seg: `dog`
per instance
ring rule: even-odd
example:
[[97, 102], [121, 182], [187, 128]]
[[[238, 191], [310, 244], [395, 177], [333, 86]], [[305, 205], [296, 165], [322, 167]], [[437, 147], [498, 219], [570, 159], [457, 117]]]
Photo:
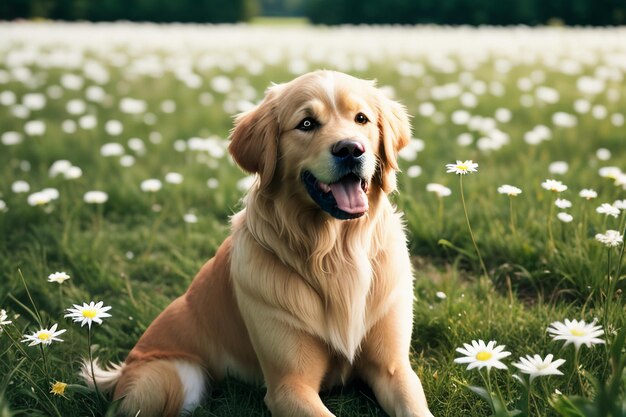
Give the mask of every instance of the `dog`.
[[387, 415], [399, 417], [431, 417], [420, 380], [410, 365], [409, 354], [413, 317], [413, 278], [402, 217], [388, 199], [388, 194], [396, 190], [397, 154], [411, 139], [411, 128], [405, 107], [385, 96], [373, 83], [334, 71], [321, 70], [300, 76], [291, 82], [271, 86], [259, 106], [236, 117], [228, 152], [244, 171], [256, 174], [256, 180], [244, 199], [244, 208], [231, 218], [232, 232], [197, 275], [184, 295], [172, 302], [149, 326], [122, 364], [104, 369], [86, 364], [82, 372], [88, 383], [94, 378], [99, 388], [121, 400], [118, 412], [130, 416], [176, 416], [193, 410], [204, 398], [209, 383], [231, 375], [251, 382], [263, 382], [268, 390], [264, 400], [273, 416], [333, 416], [318, 396], [320, 391], [357, 377], [369, 384]]

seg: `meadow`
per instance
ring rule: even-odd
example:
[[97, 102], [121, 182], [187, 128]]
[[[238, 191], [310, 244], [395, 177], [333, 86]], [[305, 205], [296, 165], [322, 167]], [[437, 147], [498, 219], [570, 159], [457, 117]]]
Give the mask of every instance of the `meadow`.
[[[253, 180], [234, 165], [226, 149], [233, 116], [256, 105], [271, 82], [281, 83], [313, 69], [334, 69], [377, 81], [379, 86], [408, 107], [415, 136], [400, 157], [399, 191], [391, 197], [405, 216], [416, 279], [412, 363], [422, 381], [433, 414], [438, 417], [523, 415], [532, 416], [626, 416], [623, 239], [626, 217], [626, 28], [603, 28], [327, 27], [230, 25], [73, 24], [41, 23], [0, 23], [0, 379], [0, 416], [113, 416], [115, 406], [85, 388], [77, 373], [89, 349], [102, 362], [121, 361], [154, 317], [189, 285], [194, 275], [229, 233], [228, 222]], [[267, 416], [263, 388], [232, 380], [220, 383], [193, 416]], [[357, 381], [346, 387], [321, 394], [324, 402], [338, 416], [384, 416], [371, 391]], [[456, 351], [474, 340], [495, 341], [511, 354], [501, 360], [507, 369], [468, 369], [454, 360], [466, 354]], [[66, 317], [68, 307], [101, 300], [111, 314], [89, 328]], [[537, 354], [566, 360], [554, 375], [522, 372], [520, 357]], [[546, 331], [550, 324], [567, 320], [584, 320], [588, 326], [567, 327], [559, 341]], [[477, 171], [457, 176], [445, 167], [458, 160], [478, 163]], [[58, 341], [38, 332], [57, 324]]]

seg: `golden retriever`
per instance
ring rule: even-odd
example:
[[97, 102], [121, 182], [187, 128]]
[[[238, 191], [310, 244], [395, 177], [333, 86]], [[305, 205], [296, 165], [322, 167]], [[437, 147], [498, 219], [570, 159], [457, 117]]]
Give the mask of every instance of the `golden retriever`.
[[[263, 101], [255, 108], [237, 117], [229, 148], [232, 157], [246, 171], [257, 174], [256, 181], [245, 198], [245, 208], [232, 217], [232, 233], [200, 271], [185, 294], [172, 302], [150, 325], [122, 365], [94, 371], [98, 386], [105, 391], [114, 391], [113, 399], [121, 399], [120, 413], [131, 416], [175, 416], [194, 409], [202, 400], [209, 382], [231, 375], [250, 381], [263, 381], [267, 389], [265, 401], [273, 416], [334, 416], [320, 400], [319, 391], [359, 376], [371, 386], [379, 403], [390, 416], [431, 417], [420, 381], [410, 365], [409, 354], [412, 325], [413, 278], [402, 220], [386, 196], [396, 188], [397, 152], [410, 141], [410, 125], [404, 106], [385, 97], [372, 83], [333, 71], [317, 71], [269, 88]], [[83, 375], [88, 383], [92, 378], [90, 366], [84, 366]]]

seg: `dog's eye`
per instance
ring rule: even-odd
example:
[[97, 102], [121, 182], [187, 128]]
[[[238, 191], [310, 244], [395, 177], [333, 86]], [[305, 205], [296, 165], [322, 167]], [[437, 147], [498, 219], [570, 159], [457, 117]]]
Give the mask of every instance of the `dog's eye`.
[[300, 121], [300, 122], [296, 128], [297, 129], [303, 131], [309, 131], [313, 130], [318, 126], [318, 122], [314, 119], [310, 117], [308, 117]]
[[355, 117], [355, 122], [359, 124], [365, 124], [369, 122], [369, 119], [364, 114], [359, 112]]

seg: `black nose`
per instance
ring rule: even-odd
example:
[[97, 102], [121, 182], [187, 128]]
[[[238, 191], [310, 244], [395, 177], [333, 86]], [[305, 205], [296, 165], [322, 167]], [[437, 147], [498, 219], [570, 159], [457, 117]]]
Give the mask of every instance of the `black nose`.
[[341, 140], [333, 145], [331, 149], [331, 154], [339, 158], [346, 158], [350, 157], [357, 158], [362, 155], [365, 151], [364, 145], [359, 142], [350, 140]]

